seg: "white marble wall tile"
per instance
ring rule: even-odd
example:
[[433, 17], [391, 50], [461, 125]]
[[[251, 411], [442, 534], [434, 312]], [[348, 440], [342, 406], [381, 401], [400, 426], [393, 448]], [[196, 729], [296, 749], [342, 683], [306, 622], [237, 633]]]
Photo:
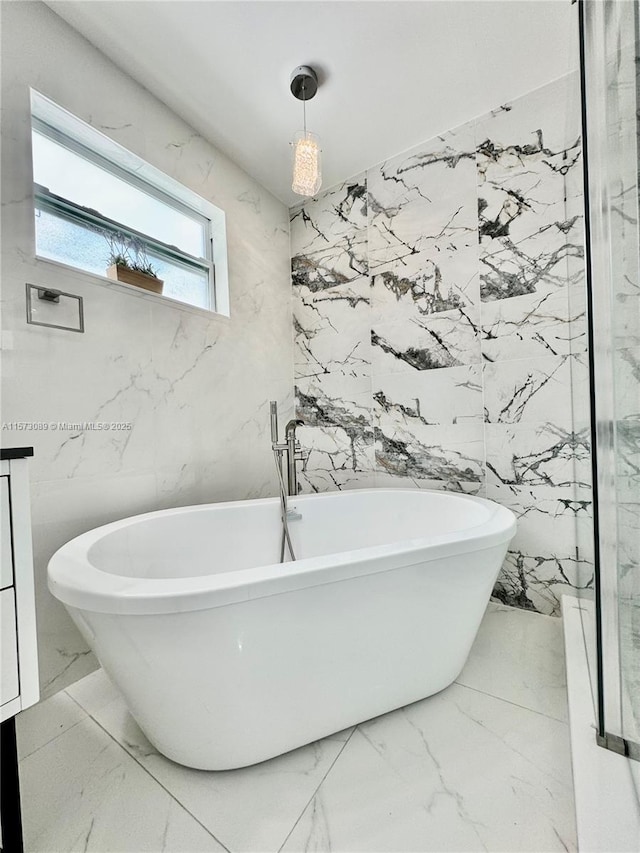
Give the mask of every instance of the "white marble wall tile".
[[[481, 396], [476, 367], [468, 367], [426, 372], [417, 376], [391, 375], [379, 380], [373, 398], [373, 420], [375, 431], [376, 471], [397, 477], [457, 484], [472, 482], [480, 484], [484, 481], [484, 453], [483, 426], [481, 420]], [[439, 407], [438, 399], [444, 401]]]
[[383, 417], [375, 431], [375, 458], [377, 471], [395, 476], [417, 480], [427, 480], [450, 484], [457, 491], [464, 490], [462, 484], [472, 482], [481, 486], [484, 480], [483, 458], [484, 446], [481, 438], [467, 439], [454, 428], [434, 428], [424, 436], [416, 429], [407, 430]]
[[518, 528], [493, 594], [506, 604], [522, 607], [557, 616], [560, 612], [560, 597], [563, 593], [591, 597], [593, 593], [593, 535], [590, 491], [570, 485], [558, 487], [550, 486], [520, 486], [497, 484], [491, 480], [487, 486], [487, 496], [512, 510], [516, 516]]
[[567, 486], [589, 484], [590, 458], [587, 436], [582, 433], [574, 433], [571, 429], [550, 423], [536, 425], [522, 424], [511, 425], [485, 424], [487, 483], [512, 486]]
[[372, 290], [373, 325], [380, 322], [417, 319], [444, 311], [458, 308], [467, 309], [479, 303], [479, 279], [477, 275], [477, 247], [458, 248], [454, 243], [439, 251], [423, 251], [400, 261], [395, 260], [377, 267], [371, 278]]
[[504, 563], [493, 594], [499, 600], [512, 606], [533, 610], [546, 615], [561, 616], [561, 599], [564, 594], [583, 595], [585, 590], [592, 590], [592, 586], [584, 587], [581, 579], [589, 569], [587, 565], [564, 552], [558, 553], [543, 553], [529, 554], [519, 550], [510, 549]]
[[292, 258], [291, 267], [292, 280], [295, 287], [305, 288], [313, 292], [345, 283], [368, 273], [368, 265], [366, 232], [356, 231], [343, 237], [331, 244]]
[[567, 282], [567, 258], [573, 255], [581, 256], [580, 248], [566, 237], [574, 222], [567, 215], [565, 204], [565, 177], [571, 169], [579, 170], [580, 138], [567, 135], [566, 109], [576, 82], [570, 75], [525, 96], [478, 120], [476, 124], [481, 282], [481, 296], [484, 302], [529, 294], [546, 295], [563, 289]]
[[430, 481], [440, 485], [444, 482], [453, 483], [458, 491], [463, 483], [475, 483], [479, 487], [484, 481], [484, 454], [483, 427], [481, 421], [481, 393], [477, 365], [406, 375], [390, 375], [376, 380], [373, 402], [373, 420], [375, 431], [376, 470], [381, 473], [404, 479]]
[[294, 369], [297, 377], [315, 376], [320, 374], [337, 373], [353, 377], [370, 376], [370, 286], [368, 277], [362, 277], [347, 284], [311, 293], [305, 288], [296, 289], [294, 307]]
[[381, 164], [367, 172], [369, 203], [369, 246], [371, 271], [377, 270], [379, 265], [408, 258], [422, 251], [436, 252], [446, 246], [454, 245], [458, 248], [477, 245], [475, 218], [475, 179], [473, 172], [475, 163], [473, 129], [469, 124], [456, 129]]
[[491, 362], [512, 359], [552, 355], [563, 355], [584, 351], [586, 347], [586, 331], [583, 322], [585, 314], [585, 304], [577, 288], [570, 288], [567, 292], [544, 296], [530, 295], [482, 303], [481, 314], [481, 338], [483, 359]]
[[[13, 286], [22, 272], [16, 264], [3, 263], [3, 328], [10, 331], [10, 349], [3, 349], [3, 420], [68, 424], [51, 429], [19, 435], [3, 432], [3, 441], [34, 444], [36, 451], [30, 463], [31, 477], [35, 482], [119, 472], [124, 474], [151, 469], [153, 462], [153, 409], [150, 399], [157, 390], [152, 370], [150, 341], [151, 313], [147, 302], [133, 297], [128, 312], [121, 312], [122, 296], [103, 288], [72, 280], [60, 268], [30, 270], [29, 281], [83, 296], [87, 332], [83, 335], [26, 325], [24, 321], [24, 284]], [[132, 430], [85, 430], [78, 426], [86, 422], [132, 423]], [[122, 339], [129, 340], [126, 355], [122, 350]], [[91, 356], [87, 357], [87, 335], [91, 341]]]
[[567, 390], [573, 388], [576, 402], [588, 400], [588, 369], [585, 356], [550, 356], [545, 357], [488, 363], [483, 364], [483, 379], [485, 418], [487, 423], [543, 423], [552, 417], [554, 422], [570, 427], [573, 421], [572, 399]]
[[480, 340], [477, 308], [451, 310], [432, 315], [415, 318], [409, 322], [386, 322], [376, 323], [371, 332], [372, 374], [402, 373], [454, 367], [480, 362]]
[[303, 420], [304, 426], [297, 431], [300, 443], [307, 456], [300, 479], [301, 489], [306, 492], [340, 488], [367, 487], [373, 484], [373, 429], [371, 421], [371, 392], [364, 389], [364, 380], [346, 381], [338, 375], [333, 374], [326, 377], [319, 377], [309, 380], [300, 379], [296, 388], [296, 416]]
[[[538, 191], [538, 198], [549, 186], [551, 192], [564, 185], [564, 177], [571, 171], [580, 171], [579, 113], [572, 113], [572, 122], [567, 122], [567, 113], [579, 101], [577, 73], [569, 74], [503, 105], [476, 120], [476, 143], [478, 151], [478, 169], [481, 180], [521, 178], [523, 187], [535, 172], [545, 179], [543, 188], [542, 181], [533, 182]], [[563, 196], [560, 190], [560, 201]]]
[[[569, 75], [368, 170], [364, 183], [361, 176], [292, 211], [298, 240], [293, 251], [294, 296], [301, 314], [314, 309], [317, 296], [343, 290], [349, 299], [356, 254], [343, 251], [346, 237], [362, 247], [361, 268], [371, 276], [369, 362], [355, 364], [344, 353], [359, 355], [357, 323], [317, 316], [297, 326], [298, 345], [305, 347], [304, 358], [297, 357], [296, 377], [314, 378], [317, 396], [329, 396], [331, 414], [312, 442], [326, 451], [349, 452], [350, 438], [338, 424], [357, 397], [370, 407], [366, 447], [375, 452], [373, 479], [376, 486], [453, 489], [504, 499], [523, 520], [510, 560], [519, 555], [534, 567], [528, 588], [534, 588], [536, 558], [541, 561], [540, 580], [558, 592], [564, 571], [572, 588], [588, 587], [591, 576], [588, 389], [579, 99], [577, 75]], [[327, 489], [369, 485], [372, 477], [361, 455], [355, 468], [323, 464], [309, 468], [304, 488]], [[556, 613], [556, 599], [521, 596], [522, 605]], [[635, 414], [620, 422], [632, 453], [636, 441]], [[366, 183], [368, 234], [362, 229], [363, 206], [353, 207]], [[544, 542], [544, 526], [553, 522], [560, 533]], [[554, 551], [563, 572], [548, 567]], [[501, 580], [503, 594], [509, 583], [509, 571]], [[313, 340], [323, 356], [314, 359]], [[335, 211], [346, 202], [347, 216]], [[510, 593], [510, 603], [520, 603], [516, 593]]]
[[[445, 692], [359, 726], [284, 845], [283, 851], [443, 851], [512, 850], [527, 851], [576, 850], [570, 759], [566, 724], [455, 684]], [[487, 756], [491, 756], [492, 785], [487, 785]]]
[[320, 250], [335, 243], [342, 238], [367, 227], [367, 193], [366, 176], [365, 173], [350, 179], [295, 207], [291, 211], [290, 221], [291, 233], [291, 257], [303, 255]]
[[393, 409], [409, 418], [417, 418], [428, 425], [457, 425], [481, 422], [483, 417], [482, 377], [480, 364], [474, 364], [465, 366], [400, 374], [376, 375], [373, 380], [373, 397], [376, 408], [383, 411]]
[[[491, 191], [481, 189], [479, 224], [481, 238], [480, 247], [480, 291], [483, 302], [533, 294], [541, 296], [561, 291], [567, 286], [567, 261], [576, 255], [582, 263], [580, 249], [567, 241], [567, 232], [571, 225], [565, 218], [566, 211], [562, 199], [539, 213], [529, 199], [512, 203], [512, 191], [497, 192], [494, 187]], [[531, 215], [532, 222], [521, 221], [522, 209]]]
[[458, 492], [480, 497], [486, 497], [485, 482], [464, 481], [435, 479], [424, 479], [408, 476], [400, 476], [377, 467], [374, 479], [376, 488], [393, 489], [418, 489]]

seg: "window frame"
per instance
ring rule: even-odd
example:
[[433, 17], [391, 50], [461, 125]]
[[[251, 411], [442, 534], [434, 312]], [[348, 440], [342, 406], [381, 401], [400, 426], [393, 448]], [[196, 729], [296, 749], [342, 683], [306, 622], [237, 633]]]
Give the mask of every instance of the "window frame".
[[[31, 131], [38, 133], [184, 215], [202, 225], [204, 257], [196, 257], [183, 250], [107, 217], [98, 211], [83, 206], [55, 194], [37, 184], [32, 176], [34, 192], [34, 215], [41, 209], [61, 218], [93, 228], [99, 227], [106, 233], [120, 233], [142, 241], [151, 251], [169, 262], [206, 273], [208, 285], [208, 304], [204, 306], [166, 295], [150, 294], [154, 298], [164, 299], [175, 305], [229, 317], [227, 288], [226, 230], [224, 213], [203, 198], [149, 164], [133, 152], [128, 150], [32, 89]], [[97, 274], [76, 264], [63, 264], [87, 275]], [[193, 195], [201, 210], [183, 201], [185, 196]], [[36, 253], [36, 258], [46, 262], [61, 263], [53, 259]], [[179, 198], [166, 189], [166, 185], [175, 188], [183, 198]], [[114, 160], [102, 153], [105, 149], [113, 148]], [[44, 106], [46, 119], [53, 117], [55, 124], [41, 117]], [[77, 125], [81, 125], [81, 138], [76, 137]], [[216, 249], [222, 249], [223, 258], [216, 257]], [[162, 186], [155, 185], [153, 178], [157, 175]], [[218, 276], [217, 264], [221, 259], [222, 265]], [[117, 159], [127, 161], [125, 166], [118, 164]], [[208, 217], [202, 210], [213, 213]], [[224, 290], [219, 293], [219, 282]], [[96, 148], [90, 147], [95, 139]], [[138, 170], [146, 175], [136, 174]], [[68, 126], [72, 132], [66, 132]]]

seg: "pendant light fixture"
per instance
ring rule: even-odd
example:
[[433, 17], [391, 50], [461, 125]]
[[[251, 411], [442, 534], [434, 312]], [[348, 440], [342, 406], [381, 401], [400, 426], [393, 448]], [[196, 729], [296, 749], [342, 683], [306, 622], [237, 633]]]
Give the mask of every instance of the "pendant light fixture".
[[306, 102], [315, 96], [318, 86], [318, 80], [316, 72], [310, 66], [299, 66], [292, 72], [290, 84], [291, 91], [294, 96], [303, 102], [303, 130], [296, 133], [292, 142], [293, 158], [293, 171], [292, 190], [297, 194], [310, 197], [315, 195], [319, 191], [322, 182], [321, 163], [321, 152], [319, 138], [314, 134], [306, 130]]

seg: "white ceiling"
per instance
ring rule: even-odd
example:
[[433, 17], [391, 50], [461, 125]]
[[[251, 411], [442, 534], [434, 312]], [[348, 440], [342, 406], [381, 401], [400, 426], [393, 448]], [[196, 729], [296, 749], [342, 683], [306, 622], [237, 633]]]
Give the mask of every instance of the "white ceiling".
[[310, 64], [320, 72], [323, 83], [307, 110], [308, 128], [321, 136], [325, 188], [566, 73], [574, 56], [575, 8], [566, 0], [260, 0], [49, 0], [48, 5], [126, 72], [154, 94], [288, 205], [300, 200], [290, 190], [290, 140], [302, 123], [302, 106], [288, 91], [290, 73], [298, 64]]

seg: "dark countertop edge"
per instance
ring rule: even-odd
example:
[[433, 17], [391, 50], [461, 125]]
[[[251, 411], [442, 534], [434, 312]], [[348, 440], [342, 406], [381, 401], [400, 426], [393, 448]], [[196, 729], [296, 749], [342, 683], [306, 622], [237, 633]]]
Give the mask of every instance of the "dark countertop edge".
[[13, 448], [0, 448], [0, 460], [7, 460], [28, 457], [32, 457], [34, 453], [33, 447], [17, 447]]

